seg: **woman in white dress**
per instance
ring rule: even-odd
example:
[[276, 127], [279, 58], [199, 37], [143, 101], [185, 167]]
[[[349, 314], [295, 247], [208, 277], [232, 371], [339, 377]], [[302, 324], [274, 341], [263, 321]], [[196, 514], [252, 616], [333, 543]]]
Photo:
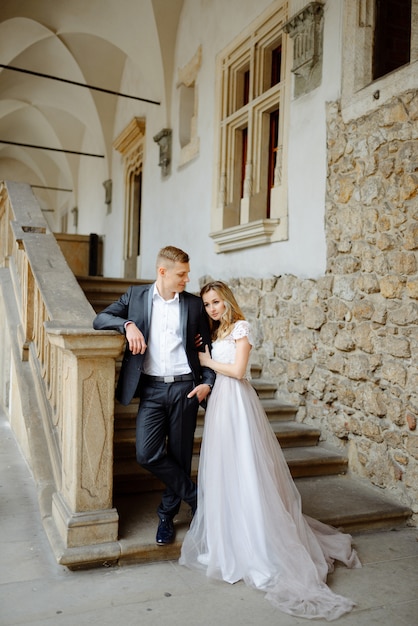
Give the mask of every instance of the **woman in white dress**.
[[332, 592], [326, 584], [327, 574], [333, 570], [335, 559], [350, 567], [362, 567], [351, 545], [351, 536], [302, 514], [301, 498], [292, 478], [280, 446], [254, 389], [248, 379], [249, 357], [253, 343], [251, 329], [228, 286], [219, 280], [203, 286], [201, 294], [212, 328], [212, 357], [207, 346], [200, 356], [202, 365], [213, 369], [217, 374], [206, 412], [198, 475], [198, 506], [182, 546], [180, 564], [204, 571], [207, 576], [233, 583], [243, 579], [247, 585], [264, 591], [274, 606], [291, 615], [309, 618], [336, 619], [353, 608], [355, 602]]

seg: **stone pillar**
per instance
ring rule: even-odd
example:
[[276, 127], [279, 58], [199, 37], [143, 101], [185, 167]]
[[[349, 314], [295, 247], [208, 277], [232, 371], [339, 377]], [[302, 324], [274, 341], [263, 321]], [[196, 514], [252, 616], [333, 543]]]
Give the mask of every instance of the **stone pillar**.
[[62, 460], [61, 483], [59, 491], [53, 495], [52, 518], [66, 549], [116, 541], [118, 537], [118, 513], [112, 506], [113, 470], [113, 438], [115, 359], [121, 352], [124, 339], [121, 334], [96, 331], [90, 329], [64, 328], [58, 324], [45, 322], [46, 332], [49, 340], [61, 353], [62, 370], [60, 380], [61, 392], [56, 395], [61, 399], [57, 411], [62, 413], [62, 442], [61, 446]]

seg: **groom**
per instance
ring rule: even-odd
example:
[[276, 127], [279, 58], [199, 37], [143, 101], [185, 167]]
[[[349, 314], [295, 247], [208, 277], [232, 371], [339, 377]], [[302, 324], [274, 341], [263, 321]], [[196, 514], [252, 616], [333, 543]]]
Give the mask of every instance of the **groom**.
[[136, 454], [138, 463], [151, 472], [166, 485], [158, 510], [159, 522], [156, 538], [158, 546], [172, 543], [175, 534], [173, 521], [183, 499], [190, 507], [193, 515], [197, 505], [197, 487], [190, 477], [194, 435], [199, 404], [204, 403], [214, 382], [215, 374], [210, 368], [201, 368], [194, 337], [201, 334], [203, 346], [211, 343], [207, 317], [200, 298], [185, 291], [190, 271], [188, 254], [174, 246], [167, 246], [158, 253], [156, 266], [157, 276], [153, 285], [131, 286], [126, 293], [96, 316], [92, 326], [97, 330], [116, 330], [126, 335], [127, 344], [115, 396], [124, 405], [129, 404], [133, 397], [140, 397], [136, 426]]

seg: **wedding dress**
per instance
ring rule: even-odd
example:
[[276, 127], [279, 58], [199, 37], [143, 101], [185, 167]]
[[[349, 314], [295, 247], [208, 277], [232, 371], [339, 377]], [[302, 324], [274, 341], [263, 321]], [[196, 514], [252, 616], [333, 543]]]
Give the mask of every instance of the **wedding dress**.
[[[255, 391], [248, 379], [241, 380], [217, 374], [206, 412], [198, 475], [198, 507], [184, 541], [179, 562], [183, 565], [206, 572], [207, 576], [233, 583], [243, 579], [247, 585], [266, 592], [267, 599], [280, 610], [295, 616], [333, 620], [352, 609], [354, 602], [332, 592], [326, 583], [327, 574], [333, 570], [333, 564], [336, 559], [351, 568], [362, 566], [351, 544], [351, 536], [302, 514], [301, 498], [292, 478], [282, 451]], [[212, 343], [212, 359], [224, 363], [234, 363], [236, 346], [235, 341], [245, 336], [252, 345], [251, 326], [246, 320], [237, 321], [230, 336]]]

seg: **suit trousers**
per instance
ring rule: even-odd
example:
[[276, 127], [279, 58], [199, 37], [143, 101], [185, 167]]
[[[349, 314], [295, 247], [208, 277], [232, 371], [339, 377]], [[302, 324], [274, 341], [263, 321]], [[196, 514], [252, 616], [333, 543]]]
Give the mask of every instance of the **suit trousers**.
[[154, 475], [166, 485], [158, 511], [158, 515], [172, 518], [178, 513], [182, 499], [189, 504], [194, 512], [197, 504], [197, 487], [190, 477], [195, 428], [199, 403], [196, 396], [189, 399], [187, 395], [194, 387], [193, 381], [167, 383], [154, 381], [145, 376], [140, 379], [139, 394], [140, 401], [136, 424], [136, 454], [137, 462]]

